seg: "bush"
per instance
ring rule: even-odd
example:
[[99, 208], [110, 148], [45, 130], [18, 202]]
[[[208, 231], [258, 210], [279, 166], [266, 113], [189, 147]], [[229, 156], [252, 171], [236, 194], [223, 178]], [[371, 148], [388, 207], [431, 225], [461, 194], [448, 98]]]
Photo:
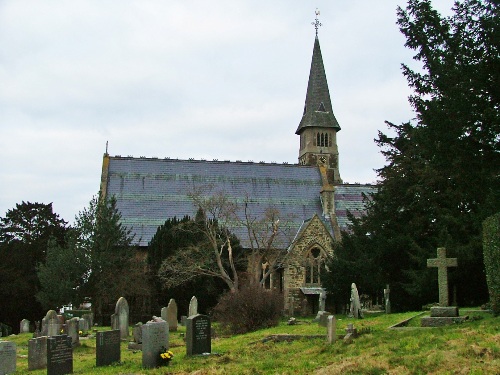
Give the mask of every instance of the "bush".
[[499, 213], [486, 219], [483, 223], [483, 242], [484, 260], [486, 275], [490, 298], [491, 307], [495, 316], [500, 315], [500, 213]]
[[247, 286], [236, 292], [227, 292], [221, 296], [218, 303], [212, 311], [214, 319], [221, 324], [222, 329], [233, 334], [240, 334], [274, 326], [276, 326], [279, 322], [283, 308], [283, 297], [280, 292], [273, 290], [267, 290], [257, 285], [258, 286]]

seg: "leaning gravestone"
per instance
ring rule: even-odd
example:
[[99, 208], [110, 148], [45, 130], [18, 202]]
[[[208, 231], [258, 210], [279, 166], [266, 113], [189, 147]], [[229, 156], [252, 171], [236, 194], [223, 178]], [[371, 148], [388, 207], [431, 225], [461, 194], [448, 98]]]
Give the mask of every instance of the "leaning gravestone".
[[33, 338], [28, 341], [28, 370], [30, 371], [39, 369], [43, 369], [47, 367], [47, 342], [48, 336], [43, 336], [41, 337]]
[[112, 317], [112, 329], [119, 329], [121, 333], [121, 339], [127, 339], [129, 335], [129, 308], [127, 300], [124, 297], [120, 297], [116, 303], [115, 312]]
[[16, 344], [12, 342], [6, 341], [0, 341], [0, 375], [9, 374], [13, 374], [16, 370]]
[[200, 354], [211, 353], [211, 325], [210, 318], [205, 315], [198, 314], [187, 318], [186, 323], [186, 348], [188, 356]]
[[172, 331], [177, 331], [178, 326], [178, 322], [177, 318], [178, 310], [176, 302], [174, 299], [170, 299], [169, 303], [166, 309], [166, 320], [164, 317], [164, 321], [165, 319], [169, 325], [169, 330]]
[[198, 314], [198, 302], [196, 296], [193, 296], [190, 301], [188, 311], [188, 317], [193, 316]]
[[97, 332], [96, 339], [96, 367], [106, 366], [116, 362], [120, 362], [121, 356], [120, 345], [121, 339], [119, 330], [113, 330], [109, 331]]
[[29, 333], [30, 327], [30, 321], [27, 319], [23, 319], [20, 323], [20, 333]]
[[47, 375], [58, 375], [69, 374], [73, 372], [73, 355], [71, 338], [66, 335], [58, 335], [60, 336], [49, 337], [47, 340]]
[[160, 355], [163, 350], [167, 350], [169, 347], [169, 332], [168, 323], [163, 320], [159, 321], [151, 321], [141, 326], [142, 332], [142, 366], [145, 368], [152, 368], [160, 366]]
[[351, 288], [350, 309], [350, 316], [351, 316], [357, 319], [363, 317], [361, 310], [361, 306], [359, 296], [359, 294], [355, 283], [352, 283]]

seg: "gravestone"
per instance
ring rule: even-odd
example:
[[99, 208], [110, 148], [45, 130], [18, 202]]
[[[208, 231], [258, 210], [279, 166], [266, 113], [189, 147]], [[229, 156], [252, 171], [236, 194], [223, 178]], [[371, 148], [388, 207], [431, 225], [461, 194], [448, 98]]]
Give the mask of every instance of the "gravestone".
[[439, 298], [439, 305], [443, 307], [449, 306], [448, 287], [448, 278], [447, 269], [450, 267], [458, 267], [457, 258], [446, 258], [446, 248], [437, 248], [437, 258], [427, 260], [427, 267], [438, 267], [438, 276]]
[[78, 320], [79, 326], [79, 331], [86, 332], [90, 330], [90, 327], [88, 325], [88, 321], [82, 318], [79, 318], [79, 322]]
[[329, 344], [331, 344], [335, 342], [337, 338], [336, 333], [336, 320], [335, 316], [331, 315], [329, 315], [327, 321], [327, 340]]
[[326, 309], [326, 298], [327, 298], [326, 294], [326, 290], [324, 289], [322, 289], [319, 295], [319, 299], [318, 304], [319, 302], [319, 310], [321, 311], [325, 311]]
[[142, 322], [138, 322], [140, 323], [136, 323], [133, 330], [133, 338], [135, 343], [140, 344], [142, 343]]
[[16, 357], [17, 359], [16, 350], [16, 344], [12, 342], [8, 341], [0, 341], [0, 375], [9, 374], [13, 374], [16, 370]]
[[30, 339], [28, 342], [28, 370], [32, 370], [43, 369], [47, 367], [47, 341], [48, 337], [46, 336]]
[[79, 318], [77, 317], [73, 317], [75, 318], [72, 318], [66, 322], [66, 331], [67, 335], [71, 338], [73, 348], [80, 345], [79, 338]]
[[162, 317], [165, 321], [166, 320], [169, 325], [169, 330], [172, 331], [177, 331], [178, 325], [177, 314], [178, 316], [178, 308], [175, 300], [174, 299], [170, 299], [169, 303], [166, 309], [166, 319]]
[[73, 355], [71, 338], [66, 335], [60, 335], [58, 336], [48, 337], [47, 342], [47, 375], [58, 375], [69, 374], [73, 372]]
[[30, 329], [30, 321], [27, 319], [23, 319], [20, 323], [20, 333], [29, 333]]
[[121, 342], [121, 334], [119, 330], [113, 330], [109, 331], [97, 332], [96, 337], [96, 367], [106, 366], [116, 362], [120, 362], [121, 358], [120, 344]]
[[186, 324], [187, 316], [183, 315], [181, 317], [181, 323], [180, 321], [181, 326], [186, 326]]
[[55, 310], [49, 310], [46, 314], [46, 315], [42, 320], [42, 326], [41, 335], [44, 336], [53, 336], [60, 335], [61, 327], [62, 329], [62, 324], [61, 324], [57, 314]]
[[190, 317], [198, 314], [198, 302], [196, 296], [193, 296], [190, 301], [189, 306], [188, 313], [188, 317]]
[[188, 356], [209, 353], [211, 353], [211, 325], [210, 318], [205, 315], [198, 314], [193, 316], [188, 317], [186, 321], [186, 348]]
[[350, 308], [350, 316], [354, 317], [354, 318], [358, 319], [363, 317], [361, 309], [360, 299], [359, 298], [359, 294], [355, 283], [352, 283], [351, 286]]
[[88, 328], [87, 329], [87, 330], [91, 330], [93, 326], [93, 313], [86, 313], [88, 314], [83, 314], [82, 317], [86, 322]]
[[343, 339], [345, 343], [349, 343], [348, 344], [353, 342], [353, 339], [357, 337], [357, 329], [355, 328], [354, 327], [352, 323], [348, 324], [345, 330], [346, 330], [346, 334]]
[[145, 368], [152, 368], [160, 366], [160, 354], [163, 350], [167, 350], [169, 347], [169, 332], [168, 323], [164, 321], [159, 321], [151, 322], [142, 325], [142, 366]]
[[390, 295], [390, 291], [389, 284], [387, 284], [387, 286], [384, 290], [385, 309], [386, 314], [390, 314], [391, 312]]
[[129, 335], [129, 308], [127, 300], [123, 297], [120, 297], [116, 303], [115, 312], [112, 316], [112, 329], [119, 329], [121, 333], [121, 339], [127, 339]]

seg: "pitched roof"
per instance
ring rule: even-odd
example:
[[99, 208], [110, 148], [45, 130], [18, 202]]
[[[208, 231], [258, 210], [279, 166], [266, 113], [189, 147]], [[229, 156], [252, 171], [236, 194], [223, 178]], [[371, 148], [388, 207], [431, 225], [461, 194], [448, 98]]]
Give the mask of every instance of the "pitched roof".
[[[292, 230], [297, 232], [304, 221], [309, 219], [316, 214], [322, 218], [322, 210], [319, 193], [323, 184], [318, 167], [286, 164], [165, 159], [104, 156], [110, 160], [104, 175], [107, 196], [115, 195], [117, 202], [117, 207], [122, 216], [122, 224], [132, 229], [140, 246], [147, 246], [159, 227], [169, 218], [181, 218], [187, 215], [195, 217], [196, 209], [188, 194], [192, 190], [210, 184], [241, 205], [249, 197], [248, 210], [256, 217], [261, 217], [268, 208], [276, 208], [291, 224]], [[362, 192], [372, 191], [373, 187], [366, 185], [342, 185], [337, 187], [335, 207], [339, 209], [339, 223], [342, 229], [347, 225], [346, 210], [363, 211]], [[236, 228], [235, 233], [245, 247], [246, 236], [244, 228]]]
[[333, 113], [331, 101], [325, 71], [320, 46], [318, 37], [316, 35], [314, 45], [309, 78], [303, 116], [297, 129], [295, 134], [299, 134], [307, 127], [315, 127], [332, 128], [339, 132], [340, 127]]

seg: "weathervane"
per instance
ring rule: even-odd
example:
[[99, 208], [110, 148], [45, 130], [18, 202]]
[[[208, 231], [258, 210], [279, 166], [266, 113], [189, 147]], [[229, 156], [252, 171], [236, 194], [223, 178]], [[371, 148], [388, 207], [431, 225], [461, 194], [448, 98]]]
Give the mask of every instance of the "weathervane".
[[314, 22], [310, 23], [315, 27], [316, 32], [316, 36], [318, 36], [318, 30], [320, 26], [322, 26], [323, 25], [319, 22], [318, 17], [320, 14], [320, 12], [318, 8], [316, 8], [315, 13], [316, 17]]

